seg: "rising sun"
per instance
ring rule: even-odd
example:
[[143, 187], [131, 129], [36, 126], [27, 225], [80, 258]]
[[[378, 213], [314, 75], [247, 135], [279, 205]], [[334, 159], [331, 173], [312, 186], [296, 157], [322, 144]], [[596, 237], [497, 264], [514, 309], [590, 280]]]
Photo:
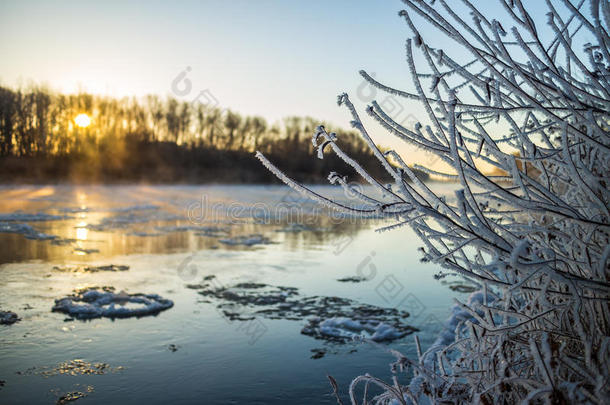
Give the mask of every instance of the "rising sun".
[[87, 127], [90, 125], [91, 121], [90, 117], [86, 114], [82, 113], [75, 117], [74, 121], [77, 126], [83, 128]]

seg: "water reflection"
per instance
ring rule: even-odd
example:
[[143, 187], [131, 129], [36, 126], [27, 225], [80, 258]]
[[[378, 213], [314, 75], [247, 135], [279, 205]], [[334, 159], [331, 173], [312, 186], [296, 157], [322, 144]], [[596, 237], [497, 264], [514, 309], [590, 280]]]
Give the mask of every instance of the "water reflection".
[[[42, 220], [31, 222], [24, 218], [23, 222], [33, 227], [38, 232], [49, 236], [48, 240], [27, 239], [22, 234], [0, 233], [0, 257], [3, 263], [31, 260], [58, 261], [82, 260], [89, 261], [109, 256], [139, 253], [170, 253], [218, 248], [220, 235], [230, 238], [259, 233], [290, 250], [309, 248], [343, 237], [353, 237], [358, 231], [376, 225], [377, 221], [331, 216], [317, 205], [291, 195], [286, 198], [284, 189], [271, 189], [260, 187], [167, 187], [160, 190], [146, 186], [32, 187], [21, 190], [6, 188], [0, 189], [0, 213], [41, 213], [59, 215], [61, 219], [50, 221]], [[224, 235], [207, 232], [197, 232], [196, 226], [223, 228]], [[243, 249], [243, 246], [227, 245], [227, 249]], [[193, 207], [198, 204], [200, 209], [193, 217]]]
[[85, 241], [87, 240], [88, 230], [86, 227], [88, 222], [82, 221], [77, 224], [76, 233], [76, 239], [80, 241]]

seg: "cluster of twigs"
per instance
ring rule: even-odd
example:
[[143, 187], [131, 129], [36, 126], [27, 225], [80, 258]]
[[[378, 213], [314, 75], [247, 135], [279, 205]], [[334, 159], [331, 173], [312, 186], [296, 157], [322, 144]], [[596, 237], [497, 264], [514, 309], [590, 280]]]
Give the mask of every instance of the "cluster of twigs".
[[[443, 173], [419, 166], [433, 175], [454, 179], [460, 186], [453, 201], [435, 194], [394, 151], [381, 153], [362, 124], [358, 112], [346, 94], [339, 96], [339, 104], [348, 107], [353, 117], [352, 123], [394, 180], [392, 185], [382, 184], [339, 148], [334, 134], [319, 126], [313, 140], [321, 156], [329, 148], [351, 166], [384, 197], [359, 194], [364, 204], [356, 207], [331, 201], [292, 181], [261, 154], [257, 155], [264, 165], [293, 188], [333, 208], [359, 215], [382, 215], [397, 221], [389, 229], [409, 225], [425, 244], [424, 257], [480, 285], [483, 299], [457, 304], [470, 315], [456, 326], [454, 342], [433, 353], [423, 353], [414, 361], [397, 353], [396, 378], [389, 384], [368, 375], [357, 377], [350, 387], [351, 403], [358, 403], [355, 393], [359, 383], [382, 386], [384, 393], [371, 399], [373, 403], [565, 403], [603, 403], [610, 400], [610, 131], [610, 3], [606, 0], [565, 0], [538, 2], [530, 13], [520, 0], [498, 0], [508, 18], [501, 23], [482, 14], [481, 7], [470, 2], [403, 0], [408, 9], [400, 12], [414, 36], [406, 41], [406, 57], [415, 91], [407, 92], [385, 86], [364, 72], [360, 73], [372, 85], [391, 94], [420, 102], [428, 113], [427, 122], [408, 129], [391, 119], [374, 100], [366, 110], [383, 128], [405, 141], [438, 156], [451, 170]], [[433, 48], [417, 28], [416, 20], [431, 25], [472, 58], [465, 63], [451, 57], [453, 50]], [[400, 372], [414, 372], [417, 384], [399, 381]], [[334, 172], [328, 179], [348, 189], [352, 186]], [[427, 65], [425, 72], [413, 57], [416, 50]], [[545, 8], [546, 24], [535, 23]], [[489, 175], [491, 166], [498, 175]]]

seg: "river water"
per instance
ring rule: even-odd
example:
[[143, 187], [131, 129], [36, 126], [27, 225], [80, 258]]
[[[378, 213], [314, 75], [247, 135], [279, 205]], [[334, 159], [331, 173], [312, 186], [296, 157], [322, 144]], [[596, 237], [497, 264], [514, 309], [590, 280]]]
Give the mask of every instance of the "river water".
[[[108, 403], [303, 404], [336, 403], [326, 376], [333, 375], [345, 396], [351, 378], [367, 372], [383, 379], [391, 379], [390, 362], [394, 359], [384, 350], [391, 347], [415, 358], [414, 334], [376, 344], [300, 333], [311, 317], [289, 311], [261, 312], [255, 296], [266, 288], [290, 287], [292, 303], [310, 297], [349, 300], [351, 309], [359, 304], [410, 312], [400, 323], [415, 328], [424, 348], [434, 340], [449, 313], [454, 297], [465, 298], [465, 293], [452, 290], [450, 283], [437, 281], [432, 276], [440, 269], [431, 263], [421, 263], [417, 248], [422, 245], [409, 228], [379, 233], [374, 230], [388, 224], [378, 219], [358, 219], [328, 215], [327, 211], [281, 186], [74, 186], [2, 186], [0, 194], [0, 310], [14, 312], [22, 319], [11, 325], [0, 325], [0, 404], [54, 403], [69, 394], [79, 398], [78, 404]], [[56, 300], [95, 287], [119, 294], [156, 294], [173, 302], [173, 307], [148, 316], [81, 319], [78, 315], [52, 311]], [[232, 302], [229, 295], [203, 293], [241, 285], [253, 300]], [[344, 195], [332, 187], [316, 186], [316, 192], [342, 199]], [[440, 184], [432, 186], [450, 196], [451, 186]], [[137, 304], [118, 302], [125, 309]]]

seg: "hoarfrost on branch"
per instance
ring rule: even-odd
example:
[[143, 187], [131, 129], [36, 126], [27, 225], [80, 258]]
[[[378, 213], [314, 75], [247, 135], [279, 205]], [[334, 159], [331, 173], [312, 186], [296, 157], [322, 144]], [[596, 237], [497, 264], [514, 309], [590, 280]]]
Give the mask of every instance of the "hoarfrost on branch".
[[[371, 194], [355, 193], [363, 201], [358, 207], [328, 199], [291, 180], [260, 153], [256, 154], [263, 164], [292, 188], [332, 208], [361, 216], [380, 215], [396, 221], [388, 229], [409, 225], [424, 243], [424, 258], [481, 286], [481, 298], [455, 304], [468, 315], [457, 324], [454, 341], [409, 360], [397, 351], [393, 380], [387, 383], [367, 374], [354, 379], [350, 387], [351, 402], [357, 405], [356, 388], [365, 385], [363, 403], [569, 403], [607, 403], [610, 397], [610, 243], [610, 80], [610, 4], [607, 0], [545, 1], [547, 13], [529, 12], [521, 0], [499, 0], [508, 18], [501, 22], [483, 14], [482, 8], [471, 2], [404, 0], [407, 9], [399, 12], [413, 35], [406, 42], [406, 59], [415, 91], [407, 92], [389, 87], [362, 71], [361, 75], [373, 86], [396, 96], [420, 102], [427, 113], [427, 119], [408, 129], [393, 120], [374, 100], [365, 110], [383, 129], [437, 157], [452, 169], [441, 172], [415, 165], [419, 169], [460, 183], [453, 203], [434, 193], [394, 150], [384, 152], [374, 143], [347, 94], [340, 95], [337, 101], [352, 113], [352, 126], [357, 129], [394, 182], [386, 185], [341, 151], [338, 137], [320, 125], [312, 138], [320, 159], [327, 152], [334, 152], [370, 184]], [[419, 22], [434, 27], [471, 58], [465, 63], [451, 57], [454, 49], [433, 48], [418, 29]], [[332, 172], [328, 179], [355, 195], [344, 177]], [[381, 387], [381, 395], [368, 395], [369, 386]], [[409, 368], [415, 377], [409, 382], [404, 374]]]

